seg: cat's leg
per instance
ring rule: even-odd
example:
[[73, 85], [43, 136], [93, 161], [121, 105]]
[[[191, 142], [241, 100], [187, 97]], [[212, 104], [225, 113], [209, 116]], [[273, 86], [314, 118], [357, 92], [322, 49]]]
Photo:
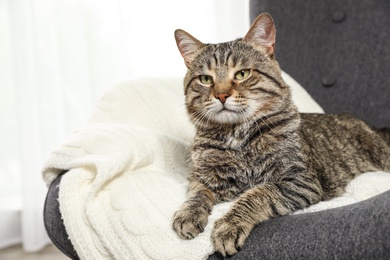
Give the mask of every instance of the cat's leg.
[[267, 183], [256, 186], [248, 190], [240, 196], [235, 202], [229, 212], [216, 222], [212, 234], [212, 238], [215, 250], [220, 252], [223, 256], [235, 254], [243, 246], [244, 242], [249, 235], [252, 229], [258, 224], [274, 217], [288, 214], [297, 210], [319, 202], [322, 197], [322, 190], [318, 181], [313, 179], [309, 181], [303, 177], [297, 177], [276, 183]]
[[215, 203], [215, 197], [212, 191], [207, 188], [202, 184], [196, 181], [191, 181], [189, 187], [188, 195], [188, 199], [174, 215], [173, 228], [180, 237], [184, 239], [191, 239], [195, 237], [203, 231], [208, 221], [208, 216], [211, 214], [212, 208]]

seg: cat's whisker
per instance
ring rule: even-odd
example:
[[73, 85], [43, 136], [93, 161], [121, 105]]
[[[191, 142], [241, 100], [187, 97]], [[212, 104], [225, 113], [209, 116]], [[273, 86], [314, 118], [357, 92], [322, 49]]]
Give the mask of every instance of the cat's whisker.
[[[258, 114], [259, 112], [261, 116], [260, 118], [263, 123], [269, 128], [271, 132], [274, 132], [275, 125], [273, 123], [268, 117], [268, 116], [264, 114], [264, 113], [259, 110], [258, 109]], [[265, 118], [272, 123], [270, 124], [274, 126], [272, 128], [264, 119]]]
[[243, 106], [238, 106], [238, 112], [240, 116], [243, 120], [245, 125], [250, 124], [250, 120], [246, 117], [248, 116], [245, 116], [245, 109], [241, 107]]
[[192, 116], [190, 117], [195, 118], [194, 123], [194, 125], [198, 125], [202, 123], [204, 117], [204, 113], [203, 110], [199, 110], [194, 113], [190, 115]]
[[176, 106], [175, 108], [177, 109], [178, 108], [186, 107], [186, 104], [185, 103], [181, 103], [181, 104]]
[[204, 123], [207, 125], [209, 123], [210, 119], [212, 113], [211, 113], [210, 109], [205, 108], [204, 111], [203, 120], [204, 118]]
[[209, 111], [208, 109], [204, 107], [204, 108], [201, 109], [191, 114], [194, 118], [197, 118], [197, 121], [196, 119], [194, 123], [195, 125], [199, 124], [201, 124], [205, 121], [204, 120], [208, 121], [207, 120], [206, 116]]
[[257, 128], [261, 136], [262, 133], [261, 128], [260, 126], [259, 126], [257, 118], [255, 113], [251, 113], [252, 115], [248, 121], [252, 121], [255, 122]]
[[213, 114], [214, 113], [210, 110], [209, 109], [206, 113], [206, 124], [209, 124], [210, 121]]

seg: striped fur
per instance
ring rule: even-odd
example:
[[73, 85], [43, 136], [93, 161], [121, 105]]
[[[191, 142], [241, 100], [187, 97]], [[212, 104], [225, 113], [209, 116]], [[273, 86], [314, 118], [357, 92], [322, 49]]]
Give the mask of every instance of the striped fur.
[[[372, 129], [358, 119], [346, 114], [337, 115], [299, 114], [291, 99], [290, 90], [281, 77], [281, 71], [273, 55], [274, 43], [274, 25], [269, 15], [263, 14], [254, 22], [246, 37], [231, 42], [216, 44], [203, 44], [180, 29], [176, 34], [176, 41], [188, 68], [184, 83], [187, 112], [197, 130], [192, 149], [192, 168], [189, 180], [188, 199], [174, 216], [173, 229], [184, 239], [192, 239], [203, 231], [214, 203], [234, 200], [234, 204], [228, 213], [215, 223], [212, 237], [215, 249], [225, 255], [232, 255], [239, 250], [255, 225], [274, 217], [285, 215], [308, 206], [340, 195], [348, 182], [358, 174], [368, 171], [383, 170], [390, 171], [390, 147], [383, 141], [390, 135]], [[212, 79], [212, 84], [206, 84], [200, 79], [200, 75], [209, 75]], [[249, 76], [239, 80], [235, 75], [245, 75], [244, 70], [250, 70]]]

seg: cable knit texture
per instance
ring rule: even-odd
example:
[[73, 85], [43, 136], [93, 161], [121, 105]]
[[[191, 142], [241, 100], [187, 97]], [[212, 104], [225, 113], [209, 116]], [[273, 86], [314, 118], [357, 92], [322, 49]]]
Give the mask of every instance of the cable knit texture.
[[[85, 126], [72, 134], [64, 144], [52, 153], [43, 170], [43, 178], [48, 186], [63, 170], [69, 170], [62, 178], [59, 193], [60, 209], [68, 235], [81, 259], [206, 259], [213, 251], [210, 235], [214, 221], [220, 217], [229, 209], [230, 203], [224, 203], [215, 206], [203, 233], [192, 240], [181, 240], [171, 228], [173, 214], [186, 199], [189, 147], [195, 131], [185, 113], [182, 79], [159, 79], [141, 79], [121, 84], [113, 88], [97, 102], [96, 109]], [[390, 175], [378, 172], [362, 175], [349, 184], [345, 196], [326, 202], [322, 202], [300, 212], [317, 211], [361, 201], [389, 189]], [[323, 112], [316, 102], [288, 75], [284, 74], [285, 81], [292, 87], [294, 100], [301, 112]]]

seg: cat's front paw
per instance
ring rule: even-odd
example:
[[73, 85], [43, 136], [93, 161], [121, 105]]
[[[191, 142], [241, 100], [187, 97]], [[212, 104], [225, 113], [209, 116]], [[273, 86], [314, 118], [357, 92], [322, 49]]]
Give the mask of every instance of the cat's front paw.
[[173, 228], [179, 236], [183, 239], [192, 239], [198, 235], [199, 233], [203, 232], [206, 225], [208, 221], [209, 212], [201, 207], [194, 210], [184, 209], [177, 211], [174, 216]]
[[212, 234], [212, 239], [215, 250], [221, 253], [224, 257], [228, 255], [233, 255], [240, 251], [246, 239], [249, 235], [251, 229], [248, 225], [243, 222], [232, 221], [232, 218], [224, 217], [216, 221], [214, 227]]

